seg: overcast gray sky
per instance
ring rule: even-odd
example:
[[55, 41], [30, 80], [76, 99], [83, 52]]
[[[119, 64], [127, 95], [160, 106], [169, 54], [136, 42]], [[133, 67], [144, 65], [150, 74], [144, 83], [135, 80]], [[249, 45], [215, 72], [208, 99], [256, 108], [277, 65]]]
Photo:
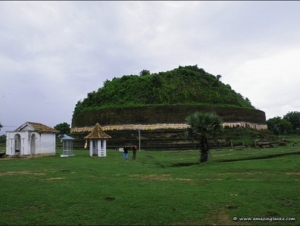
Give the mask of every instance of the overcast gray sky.
[[137, 74], [144, 69], [150, 70], [152, 73], [171, 70], [180, 66], [195, 65], [214, 75], [220, 74], [222, 82], [230, 85], [235, 91], [248, 98], [256, 108], [265, 111], [267, 119], [277, 116], [282, 116], [291, 111], [300, 111], [300, 1], [287, 1], [260, 1], [248, 2], [244, 1], [222, 2], [212, 1], [172, 2], [152, 1], [148, 2], [128, 1], [91, 1], [87, 2], [73, 1], [52, 1], [20, 2], [0, 1], [0, 123], [5, 126], [0, 133], [13, 130], [27, 121], [39, 122], [52, 127], [59, 123], [66, 122], [70, 124], [75, 104], [86, 97], [87, 93], [102, 87], [105, 80], [132, 74]]

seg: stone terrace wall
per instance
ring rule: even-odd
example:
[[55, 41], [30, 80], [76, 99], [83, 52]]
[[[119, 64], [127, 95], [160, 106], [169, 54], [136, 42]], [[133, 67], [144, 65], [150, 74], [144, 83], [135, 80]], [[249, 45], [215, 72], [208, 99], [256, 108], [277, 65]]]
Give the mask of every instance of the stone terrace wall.
[[72, 127], [71, 132], [73, 137], [76, 139], [74, 143], [83, 147], [85, 141], [84, 137], [90, 132], [94, 125], [98, 122], [106, 133], [112, 137], [107, 143], [107, 147], [111, 149], [122, 147], [125, 145], [134, 144], [138, 145], [138, 130], [141, 130], [142, 149], [186, 149], [195, 148], [197, 144], [192, 141], [185, 139], [184, 132], [188, 126], [185, 122], [186, 116], [197, 111], [206, 112], [214, 111], [222, 118], [224, 122], [223, 126], [231, 128], [241, 127], [250, 128], [258, 130], [263, 129], [267, 129], [265, 113], [261, 110], [226, 107], [215, 107], [175, 106], [163, 107], [149, 107], [119, 108], [91, 111], [77, 116], [72, 119]]
[[137, 124], [160, 124], [164, 123], [168, 124], [173, 123], [185, 123], [186, 116], [197, 111], [208, 112], [214, 111], [222, 118], [224, 122], [242, 122], [262, 124], [266, 124], [266, 120], [265, 113], [262, 111], [254, 109], [250, 109], [227, 107], [188, 106], [168, 106], [166, 107], [158, 106], [156, 107], [145, 107], [123, 108], [96, 110], [84, 113], [73, 117], [72, 122], [72, 128], [79, 127], [94, 126], [98, 122], [101, 126], [110, 125]]

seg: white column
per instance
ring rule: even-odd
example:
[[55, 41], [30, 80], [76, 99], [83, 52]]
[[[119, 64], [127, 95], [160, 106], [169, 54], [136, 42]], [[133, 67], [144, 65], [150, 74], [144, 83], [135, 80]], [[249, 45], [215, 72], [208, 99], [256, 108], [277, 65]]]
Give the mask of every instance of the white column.
[[[9, 146], [7, 148], [6, 154], [8, 155], [12, 155], [14, 147], [14, 139], [9, 137]], [[9, 136], [10, 136], [10, 134], [6, 135]]]
[[11, 150], [11, 155], [15, 155], [16, 154], [15, 151], [15, 139], [13, 138], [10, 140], [12, 141]]
[[20, 142], [20, 155], [24, 155], [28, 154], [24, 152], [27, 151], [25, 149], [25, 143], [24, 138], [21, 137]]
[[103, 140], [103, 149], [104, 157], [106, 157], [106, 140]]
[[99, 140], [101, 139], [97, 140], [98, 144], [98, 148], [97, 153], [98, 153], [98, 157], [101, 157], [101, 147], [102, 149], [101, 144], [101, 140]]
[[90, 139], [90, 156], [93, 156], [93, 141], [94, 140]]

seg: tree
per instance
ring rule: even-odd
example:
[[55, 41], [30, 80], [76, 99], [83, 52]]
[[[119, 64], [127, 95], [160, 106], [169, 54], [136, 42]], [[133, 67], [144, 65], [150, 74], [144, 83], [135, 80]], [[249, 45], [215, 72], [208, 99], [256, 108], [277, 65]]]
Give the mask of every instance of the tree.
[[142, 70], [140, 73], [140, 76], [149, 75], [150, 75], [150, 71], [148, 70], [144, 70], [146, 69]]
[[54, 128], [59, 131], [60, 131], [61, 134], [69, 134], [70, 132], [70, 125], [68, 123], [64, 122], [64, 123], [57, 124]]
[[246, 97], [245, 101], [247, 101], [251, 106], [251, 101]]
[[281, 134], [285, 134], [290, 133], [292, 132], [293, 128], [292, 124], [287, 120], [282, 118], [278, 116], [278, 117], [271, 118], [267, 120], [268, 129], [272, 132], [277, 136]]
[[6, 135], [1, 135], [0, 138], [0, 143], [5, 143], [6, 141]]
[[190, 125], [190, 127], [186, 132], [187, 137], [192, 137], [193, 139], [197, 139], [199, 140], [200, 148], [200, 160], [199, 158], [200, 163], [205, 162], [208, 160], [208, 155], [209, 149], [208, 138], [210, 137], [214, 137], [218, 132], [222, 132], [223, 130], [222, 124], [222, 120], [217, 114], [213, 113], [208, 113], [196, 112], [192, 114], [187, 116], [185, 120], [188, 125]]
[[2, 127], [3, 129], [3, 126], [0, 122], [0, 132]]
[[267, 120], [268, 131], [269, 129], [272, 132], [278, 137], [279, 133], [280, 135], [279, 130], [279, 124], [281, 120], [281, 117], [274, 117]]
[[288, 121], [292, 124], [293, 132], [296, 133], [300, 133], [300, 112], [295, 111], [293, 112], [289, 112], [282, 118]]
[[289, 120], [283, 119], [282, 119], [279, 124], [279, 129], [282, 135], [283, 134], [289, 134], [293, 132], [293, 127], [291, 123], [292, 122], [287, 121]]

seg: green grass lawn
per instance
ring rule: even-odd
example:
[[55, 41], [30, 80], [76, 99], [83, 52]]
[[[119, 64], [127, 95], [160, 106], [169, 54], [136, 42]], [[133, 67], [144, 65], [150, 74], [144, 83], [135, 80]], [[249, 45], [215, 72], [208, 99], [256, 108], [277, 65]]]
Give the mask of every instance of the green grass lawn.
[[[300, 145], [295, 146], [281, 147], [270, 149], [254, 149], [236, 150], [232, 149], [212, 150], [209, 162], [200, 165], [196, 164], [199, 158], [199, 151], [145, 151], [137, 152], [137, 160], [123, 161], [121, 152], [109, 150], [106, 158], [90, 157], [88, 150], [74, 150], [76, 157], [60, 158], [61, 150], [54, 156], [18, 158], [0, 158], [0, 225], [156, 225], [300, 225], [300, 163], [299, 159]], [[243, 221], [239, 218], [250, 218], [273, 217], [274, 221]], [[278, 218], [297, 218], [292, 221], [278, 221]], [[224, 160], [236, 160], [229, 162], [221, 162]], [[285, 153], [291, 153], [291, 155], [281, 155]], [[273, 158], [260, 158], [265, 156]], [[234, 222], [233, 217], [238, 217]]]

